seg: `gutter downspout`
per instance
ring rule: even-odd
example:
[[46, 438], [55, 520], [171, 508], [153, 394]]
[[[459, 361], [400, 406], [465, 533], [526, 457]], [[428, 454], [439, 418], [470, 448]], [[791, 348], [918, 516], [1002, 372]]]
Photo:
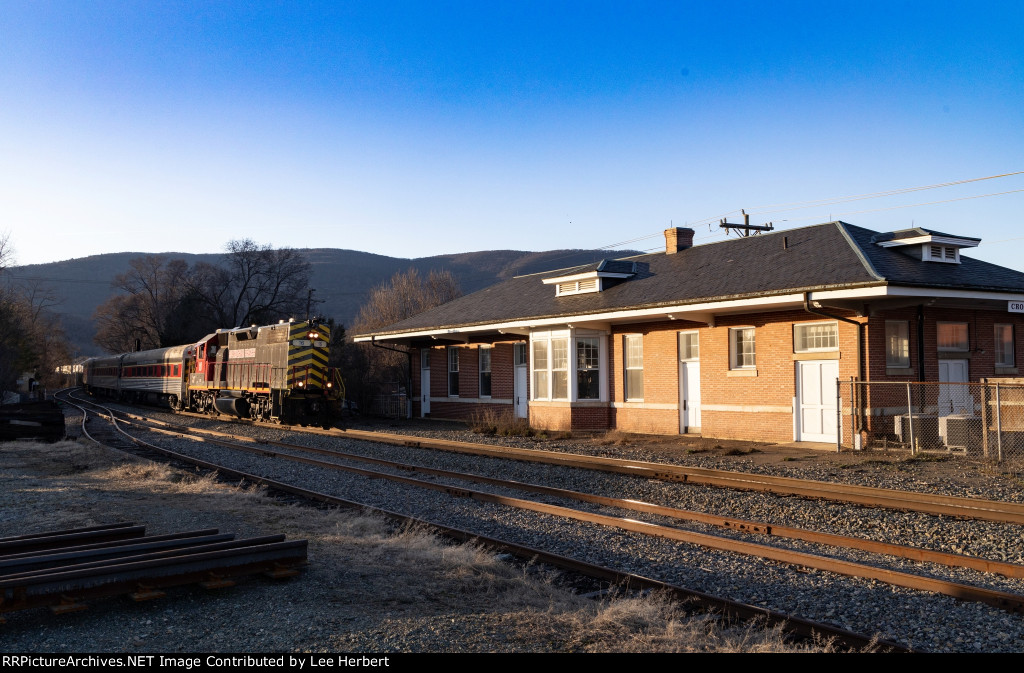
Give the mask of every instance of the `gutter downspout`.
[[[812, 307], [810, 303], [809, 292], [804, 292], [804, 310], [809, 313], [856, 325], [858, 329], [857, 338], [857, 355], [856, 370], [858, 379], [864, 380], [863, 372], [865, 359], [864, 348], [864, 323], [859, 321], [826, 312]], [[858, 413], [854, 415], [857, 427], [851, 429], [853, 434], [859, 433], [861, 429], [859, 426], [862, 422], [861, 415]], [[837, 446], [841, 441], [841, 435], [837, 440]], [[851, 398], [851, 406], [854, 401]]]
[[409, 403], [407, 410], [407, 419], [411, 419], [412, 415], [411, 397], [412, 369], [412, 362], [411, 351], [402, 350], [392, 347], [384, 346], [376, 343], [375, 336], [371, 336], [371, 345], [376, 348], [387, 350], [406, 355], [407, 359], [407, 399]]

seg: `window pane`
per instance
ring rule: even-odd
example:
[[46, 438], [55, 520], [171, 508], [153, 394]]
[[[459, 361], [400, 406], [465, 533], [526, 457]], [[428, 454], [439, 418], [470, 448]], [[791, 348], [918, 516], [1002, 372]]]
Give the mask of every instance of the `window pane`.
[[567, 370], [568, 366], [568, 339], [562, 338], [560, 339], [551, 339], [551, 356], [552, 362], [551, 366], [552, 370]]
[[799, 325], [795, 326], [795, 352], [829, 350], [834, 350], [838, 348], [838, 323], [833, 323], [821, 324]]
[[552, 399], [568, 399], [568, 372], [563, 370], [564, 371], [552, 371]]
[[1005, 367], [1013, 367], [1015, 363], [1013, 325], [995, 325], [995, 365]]
[[578, 399], [599, 399], [600, 395], [599, 373], [598, 370], [579, 370], [577, 373], [577, 391]]
[[576, 342], [576, 358], [578, 370], [587, 369], [598, 369], [599, 346], [599, 342], [598, 338], [590, 337], [578, 338]]
[[754, 338], [755, 332], [754, 328], [746, 328], [733, 330], [732, 356], [734, 368], [752, 368], [756, 366], [755, 347], [755, 343]]
[[548, 342], [544, 340], [542, 341], [534, 341], [532, 345], [532, 358], [534, 370], [546, 370], [548, 366]]
[[684, 360], [695, 360], [699, 359], [699, 346], [698, 333], [694, 332], [688, 333], [680, 333], [680, 357]]
[[492, 349], [482, 347], [478, 349], [479, 357], [479, 396], [484, 397], [491, 397], [491, 361]]
[[937, 327], [938, 345], [938, 350], [947, 350], [964, 351], [968, 350], [968, 327], [966, 323], [939, 323]]
[[627, 399], [643, 399], [644, 392], [643, 387], [643, 369], [629, 369], [626, 373], [626, 383]]
[[459, 395], [459, 349], [455, 348], [448, 348], [448, 392], [449, 396], [455, 396]]
[[905, 368], [910, 366], [909, 345], [909, 323], [905, 321], [886, 321], [886, 365], [890, 367], [898, 367]]
[[577, 399], [599, 399], [600, 395], [599, 384], [599, 339], [595, 337], [581, 337], [576, 340], [577, 397]]
[[547, 370], [536, 370], [534, 373], [534, 380], [533, 391], [534, 399], [548, 399], [549, 392], [548, 379], [549, 374]]
[[625, 384], [625, 396], [626, 400], [637, 399], [643, 399], [643, 351], [642, 336], [638, 335], [625, 336], [625, 363], [626, 367]]

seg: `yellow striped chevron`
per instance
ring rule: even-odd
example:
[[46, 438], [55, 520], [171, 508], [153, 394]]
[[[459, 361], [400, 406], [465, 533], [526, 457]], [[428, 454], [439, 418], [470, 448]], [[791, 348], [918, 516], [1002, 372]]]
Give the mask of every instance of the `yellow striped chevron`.
[[327, 382], [327, 368], [329, 355], [330, 331], [329, 326], [304, 321], [291, 324], [289, 332], [288, 377], [288, 387], [296, 387], [301, 381], [307, 387], [323, 388]]

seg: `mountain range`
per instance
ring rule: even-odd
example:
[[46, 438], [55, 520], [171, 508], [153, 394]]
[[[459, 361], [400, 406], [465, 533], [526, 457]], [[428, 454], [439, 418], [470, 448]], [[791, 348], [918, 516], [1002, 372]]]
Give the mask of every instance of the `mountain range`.
[[[593, 262], [606, 257], [618, 257], [639, 254], [635, 251], [579, 250], [560, 250], [541, 252], [498, 250], [473, 252], [409, 259], [342, 249], [300, 249], [311, 264], [311, 280], [318, 313], [333, 318], [342, 325], [349, 325], [373, 288], [387, 282], [394, 274], [414, 268], [426, 275], [432, 270], [449, 270], [459, 281], [463, 292], [467, 294], [514, 276], [565, 268]], [[50, 310], [59, 315], [76, 355], [98, 355], [102, 351], [91, 342], [96, 330], [91, 318], [97, 307], [118, 291], [112, 287], [113, 278], [129, 269], [130, 260], [152, 253], [118, 252], [49, 263], [12, 267], [7, 274], [13, 284], [36, 283], [52, 291], [60, 302]], [[167, 259], [182, 259], [191, 266], [200, 261], [217, 264], [223, 257], [219, 254], [195, 254], [168, 252], [159, 254]]]

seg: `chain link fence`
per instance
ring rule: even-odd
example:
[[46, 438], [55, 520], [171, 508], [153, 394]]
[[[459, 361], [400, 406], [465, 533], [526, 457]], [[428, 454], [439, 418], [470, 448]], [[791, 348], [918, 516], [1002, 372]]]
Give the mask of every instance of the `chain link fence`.
[[979, 382], [867, 382], [853, 380], [840, 384], [850, 392], [843, 412], [849, 413], [850, 425], [854, 430], [854, 447], [863, 449], [906, 450], [914, 454], [922, 452], [942, 452], [998, 461], [1024, 459], [1024, 379], [998, 379]]

